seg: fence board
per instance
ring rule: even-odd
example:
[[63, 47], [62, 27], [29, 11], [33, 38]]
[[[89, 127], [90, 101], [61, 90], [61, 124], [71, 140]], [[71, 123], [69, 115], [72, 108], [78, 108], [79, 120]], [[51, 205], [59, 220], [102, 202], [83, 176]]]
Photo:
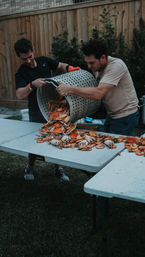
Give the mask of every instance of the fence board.
[[139, 21], [141, 17], [141, 2], [139, 1], [135, 1], [135, 26], [138, 30], [139, 26]]
[[5, 82], [6, 92], [6, 96], [8, 96], [11, 100], [12, 96], [12, 88], [13, 90], [12, 81], [12, 74], [11, 59], [10, 50], [11, 44], [11, 40], [9, 27], [9, 23], [4, 23], [4, 31], [5, 47], [5, 51], [4, 55], [5, 53], [6, 63], [6, 69], [3, 70], [3, 72], [7, 74], [5, 74], [6, 79]]
[[72, 11], [68, 11], [66, 12], [67, 26], [67, 31], [69, 32], [68, 35], [68, 40], [71, 40], [74, 36], [74, 29], [73, 16], [73, 12]]
[[42, 16], [39, 15], [37, 16], [35, 16], [34, 26], [34, 30], [36, 35], [36, 40], [34, 44], [35, 46], [36, 55], [37, 55], [38, 57], [39, 53], [41, 53], [41, 43], [40, 36], [41, 38], [40, 29], [40, 17]]
[[41, 52], [41, 55], [45, 55], [45, 51], [44, 48], [45, 50], [44, 43], [45, 45], [44, 41], [45, 43], [44, 36], [45, 35], [44, 28], [44, 15], [42, 16], [43, 15], [39, 15], [39, 24], [38, 22], [39, 30], [39, 34], [38, 32], [39, 39], [39, 43], [40, 47], [39, 51]]
[[48, 15], [48, 23], [49, 31], [48, 29], [49, 37], [49, 48], [51, 48], [52, 42], [53, 33], [52, 26], [52, 15], [50, 12]]
[[120, 4], [116, 5], [114, 11], [116, 16], [115, 17], [115, 22], [116, 34], [119, 35], [122, 31], [122, 21], [121, 23], [122, 19], [122, 6], [123, 5]]
[[77, 29], [78, 33], [77, 38], [78, 36], [78, 40], [79, 42], [82, 38], [82, 11], [83, 10], [79, 9], [77, 11]]
[[16, 19], [13, 19], [9, 25], [9, 29], [8, 27], [9, 31], [8, 43], [9, 51], [9, 57], [10, 57], [9, 59], [10, 63], [8, 64], [8, 68], [12, 70], [7, 72], [10, 73], [10, 77], [8, 78], [11, 80], [9, 80], [11, 84], [11, 87], [8, 86], [8, 93], [10, 97], [10, 99], [13, 99], [13, 97], [15, 94], [15, 87], [13, 85], [15, 71], [16, 63], [16, 58], [14, 58], [14, 45], [16, 36], [15, 35], [16, 29], [15, 31], [16, 25]]
[[142, 17], [145, 21], [145, 1], [142, 1], [142, 14], [141, 12], [142, 16]]
[[100, 18], [100, 14], [99, 9], [100, 8], [97, 7], [93, 8], [93, 18], [92, 22], [93, 20], [92, 24], [94, 24], [94, 28], [95, 26], [98, 30], [99, 29], [99, 25], [100, 21], [99, 23]]
[[79, 38], [78, 37], [78, 23], [77, 16], [77, 12], [74, 12], [74, 17], [75, 29], [74, 27], [75, 37]]
[[30, 38], [31, 38], [31, 31], [30, 20], [30, 16], [27, 16], [26, 19], [26, 25], [27, 37]]
[[135, 12], [135, 4], [131, 3], [129, 3], [129, 27], [128, 25], [129, 29], [129, 31], [128, 40], [130, 44], [132, 41], [132, 33], [135, 26], [135, 18], [134, 20]]
[[3, 24], [4, 23], [0, 24], [0, 38], [4, 40], [1, 40], [0, 43], [0, 98], [1, 98], [5, 97], [6, 93], [6, 87], [5, 85], [7, 76], [6, 75], [6, 62], [5, 49], [4, 34], [4, 28]]
[[128, 19], [128, 3], [124, 3], [126, 4], [123, 3], [123, 11], [122, 9], [123, 18], [123, 22], [122, 27], [123, 25], [123, 31], [122, 31], [124, 35], [125, 39], [125, 41], [128, 41], [128, 22], [129, 24]]
[[112, 23], [115, 25], [117, 35], [121, 32], [123, 32], [125, 37], [128, 42], [131, 42], [132, 38], [132, 33], [135, 26], [139, 28], [139, 20], [141, 16], [145, 20], [145, 0], [108, 0], [96, 1], [98, 0], [90, 2], [77, 4], [55, 8], [49, 8], [45, 10], [40, 10], [33, 12], [12, 15], [0, 17], [0, 105], [4, 103], [4, 98], [8, 103], [8, 98], [10, 100], [9, 104], [16, 101], [14, 75], [20, 64], [20, 60], [17, 58], [13, 48], [14, 42], [21, 37], [26, 37], [31, 40], [35, 48], [35, 56], [45, 55], [49, 55], [51, 51], [52, 38], [57, 35], [58, 36], [63, 34], [64, 30], [68, 29], [68, 39], [71, 40], [74, 36], [78, 38], [78, 41], [82, 40], [86, 40], [92, 36], [92, 28], [96, 27], [101, 30], [102, 25], [100, 22], [100, 15], [105, 7], [112, 9], [112, 14], [117, 14]]
[[45, 50], [44, 55], [48, 55], [50, 50], [49, 45], [49, 32], [48, 19], [47, 14], [45, 14], [44, 17], [44, 33], [43, 37], [44, 43], [44, 52]]
[[31, 35], [30, 39], [31, 39], [33, 45], [35, 46], [36, 38], [35, 27], [34, 23], [35, 19], [35, 16], [30, 16], [30, 27]]
[[86, 18], [87, 18], [88, 12], [88, 8], [84, 8], [82, 11], [82, 37], [83, 41], [87, 41], [88, 39], [88, 26], [87, 22], [88, 22]]

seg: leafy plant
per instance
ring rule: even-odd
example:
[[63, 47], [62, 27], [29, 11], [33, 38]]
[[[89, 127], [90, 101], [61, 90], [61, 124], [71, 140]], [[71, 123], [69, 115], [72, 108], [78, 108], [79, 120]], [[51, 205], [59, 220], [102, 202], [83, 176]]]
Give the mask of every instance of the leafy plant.
[[95, 28], [94, 29], [93, 33], [92, 31], [93, 38], [96, 38], [96, 36], [100, 38], [105, 40], [108, 46], [109, 51], [109, 55], [110, 54], [114, 55], [117, 47], [117, 38], [115, 36], [116, 32], [114, 27], [112, 23], [115, 16], [116, 15], [111, 15], [110, 9], [104, 8], [102, 14], [101, 13], [99, 22], [102, 23], [103, 26], [101, 30], [96, 33], [95, 34], [95, 29], [97, 30], [97, 28]]
[[68, 33], [66, 30], [61, 37], [53, 37], [52, 49], [52, 53], [55, 59], [62, 62], [67, 63], [74, 66], [79, 66], [82, 68], [87, 68], [85, 62], [84, 63], [84, 58], [80, 50], [80, 45], [78, 44], [78, 40], [74, 37], [69, 43], [68, 40]]
[[145, 94], [145, 53], [145, 23], [141, 18], [140, 21], [140, 26], [138, 31], [136, 28], [135, 28], [133, 32], [133, 40], [132, 47], [128, 52], [128, 66], [130, 70], [133, 80], [138, 91], [139, 96], [141, 96]]
[[93, 39], [97, 39], [99, 38], [106, 41], [106, 42], [108, 49], [108, 54], [112, 56], [120, 57], [123, 59], [125, 59], [125, 54], [127, 46], [126, 46], [123, 34], [121, 32], [117, 37], [116, 34], [116, 30], [113, 24], [113, 19], [117, 18], [116, 17], [116, 15], [112, 15], [110, 9], [104, 8], [102, 14], [99, 16], [101, 17], [99, 21], [101, 24], [102, 22], [102, 29], [100, 30], [98, 30], [95, 26], [92, 30], [92, 35]]

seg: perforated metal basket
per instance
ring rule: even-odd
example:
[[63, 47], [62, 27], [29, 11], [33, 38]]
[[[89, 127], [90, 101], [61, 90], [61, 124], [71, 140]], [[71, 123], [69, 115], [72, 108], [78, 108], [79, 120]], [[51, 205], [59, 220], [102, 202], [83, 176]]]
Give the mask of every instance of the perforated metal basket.
[[[76, 71], [53, 77], [49, 79], [46, 79], [47, 83], [47, 85], [41, 88], [38, 88], [37, 93], [37, 99], [40, 110], [45, 119], [48, 121], [49, 116], [48, 101], [51, 100], [55, 99], [58, 95], [56, 88], [58, 86], [57, 81], [60, 81], [72, 86], [83, 87], [95, 87], [97, 86], [97, 82], [93, 75], [90, 73], [84, 70], [79, 70], [77, 71]], [[69, 104], [70, 110], [70, 116], [71, 122], [74, 122], [84, 117], [92, 114], [96, 112], [98, 109], [100, 105], [100, 101], [96, 100], [92, 100], [72, 95], [69, 95], [65, 97], [67, 100]]]

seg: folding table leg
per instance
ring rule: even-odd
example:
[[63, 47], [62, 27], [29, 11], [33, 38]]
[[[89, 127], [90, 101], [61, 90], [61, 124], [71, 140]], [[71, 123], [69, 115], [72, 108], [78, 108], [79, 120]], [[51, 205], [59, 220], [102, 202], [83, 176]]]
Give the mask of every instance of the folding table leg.
[[59, 165], [57, 164], [55, 164], [55, 172], [58, 172], [59, 168]]
[[44, 156], [36, 155], [36, 160], [42, 161], [46, 161], [45, 160]]
[[101, 209], [102, 225], [102, 232], [103, 248], [102, 246], [103, 250], [103, 257], [108, 257], [109, 255], [108, 250], [107, 233], [108, 227], [109, 207], [109, 199], [107, 198], [102, 197], [100, 198], [101, 202]]
[[35, 161], [36, 160], [45, 161], [45, 160], [44, 156], [42, 156], [34, 154], [29, 153], [28, 157], [29, 155], [29, 162], [30, 166], [34, 166], [33, 165]]
[[93, 195], [93, 210], [92, 214], [93, 218], [93, 225], [92, 230], [95, 232], [97, 228], [96, 215], [97, 211], [96, 213], [96, 208], [97, 200], [96, 202], [97, 198], [96, 200], [96, 195]]

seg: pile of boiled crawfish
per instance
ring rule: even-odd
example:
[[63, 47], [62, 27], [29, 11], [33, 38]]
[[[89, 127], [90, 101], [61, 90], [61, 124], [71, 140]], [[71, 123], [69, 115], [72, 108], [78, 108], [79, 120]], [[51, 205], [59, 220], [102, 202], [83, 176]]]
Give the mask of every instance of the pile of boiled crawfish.
[[125, 142], [125, 148], [127, 148], [129, 152], [134, 152], [138, 155], [141, 155], [145, 156], [145, 138], [141, 137], [133, 137], [121, 136], [117, 137], [103, 134], [99, 134], [94, 131], [80, 131], [76, 128], [78, 123], [71, 123], [70, 118], [69, 106], [67, 101], [64, 97], [60, 99], [52, 100], [48, 103], [49, 114], [49, 118], [47, 123], [43, 124], [39, 131], [40, 135], [36, 140], [39, 143], [47, 142], [52, 145], [58, 147], [59, 149], [66, 148], [76, 148], [83, 151], [91, 151], [93, 147], [98, 148], [96, 149], [101, 149], [105, 148], [105, 145], [111, 149], [113, 149], [117, 147], [115, 143]]

